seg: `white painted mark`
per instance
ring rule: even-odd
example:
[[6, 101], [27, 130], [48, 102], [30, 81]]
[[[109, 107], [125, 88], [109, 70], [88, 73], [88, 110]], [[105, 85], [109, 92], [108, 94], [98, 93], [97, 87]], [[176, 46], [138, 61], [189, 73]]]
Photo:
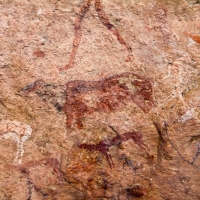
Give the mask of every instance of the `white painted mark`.
[[178, 121], [183, 123], [190, 119], [194, 118], [194, 113], [192, 109], [191, 110], [187, 110], [185, 114], [181, 116], [181, 117]]
[[40, 7], [37, 12], [37, 14], [38, 16], [42, 14], [42, 9]]
[[32, 132], [32, 128], [28, 125], [21, 122], [15, 121], [6, 120], [2, 120], [0, 123], [0, 139], [11, 139], [15, 141], [17, 145], [17, 152], [14, 160], [14, 164], [16, 162], [20, 164], [22, 163], [22, 158], [24, 153], [24, 149], [23, 146], [25, 141], [31, 136]]

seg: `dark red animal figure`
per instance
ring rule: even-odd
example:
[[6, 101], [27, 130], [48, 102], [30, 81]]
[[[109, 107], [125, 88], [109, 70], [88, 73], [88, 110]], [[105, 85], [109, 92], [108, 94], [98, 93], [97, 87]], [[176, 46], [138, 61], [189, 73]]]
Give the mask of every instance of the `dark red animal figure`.
[[135, 104], [145, 112], [147, 112], [154, 106], [153, 89], [152, 85], [149, 79], [145, 77], [140, 76], [133, 73], [121, 73], [123, 74], [116, 75], [97, 81], [88, 81], [76, 80], [68, 82], [66, 85], [58, 85], [48, 84], [41, 80], [38, 80], [22, 89], [22, 94], [28, 95], [30, 92], [34, 92], [41, 98], [45, 101], [51, 104], [59, 111], [64, 111], [66, 115], [66, 126], [69, 128], [75, 123], [79, 129], [83, 129], [83, 124], [82, 120], [87, 116], [95, 112], [113, 112], [125, 107], [128, 102], [132, 102]]
[[95, 112], [110, 112], [118, 110], [122, 107], [124, 107], [127, 102], [132, 102], [134, 103], [145, 112], [148, 112], [154, 105], [153, 90], [152, 85], [149, 79], [132, 73], [121, 73], [123, 74], [113, 76], [103, 79], [99, 81], [81, 81], [77, 80], [68, 82], [66, 85], [66, 101], [64, 107], [64, 111], [66, 115], [67, 119], [66, 123], [67, 127], [71, 127], [74, 121], [79, 129], [83, 128], [82, 119], [87, 116]]
[[147, 145], [143, 143], [142, 134], [139, 132], [128, 132], [121, 135], [117, 134], [118, 135], [110, 139], [101, 140], [99, 143], [95, 144], [86, 144], [84, 143], [77, 146], [80, 148], [85, 149], [91, 151], [97, 151], [103, 154], [106, 158], [109, 164], [110, 168], [115, 165], [114, 164], [112, 158], [110, 154], [108, 154], [109, 150], [110, 147], [116, 145], [120, 145], [120, 143], [129, 140], [134, 140], [132, 141], [140, 147], [140, 148], [145, 149], [149, 151], [149, 149]]

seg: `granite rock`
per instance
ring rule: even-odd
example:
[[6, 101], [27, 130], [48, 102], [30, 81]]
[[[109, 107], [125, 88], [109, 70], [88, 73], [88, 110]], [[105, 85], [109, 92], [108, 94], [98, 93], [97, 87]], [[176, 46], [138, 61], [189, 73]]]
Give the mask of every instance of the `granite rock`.
[[168, 200], [196, 200], [200, 199], [200, 88], [200, 2], [196, 0], [111, 0], [76, 0], [72, 1], [60, 0], [37, 0], [33, 1], [19, 0], [0, 0], [0, 111], [0, 200], [83, 200], [94, 199], [127, 200], [131, 199]]

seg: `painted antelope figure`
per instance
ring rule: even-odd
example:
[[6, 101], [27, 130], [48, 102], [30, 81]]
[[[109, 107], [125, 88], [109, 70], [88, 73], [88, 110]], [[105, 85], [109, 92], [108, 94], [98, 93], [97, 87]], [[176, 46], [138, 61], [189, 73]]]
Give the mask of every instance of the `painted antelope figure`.
[[95, 112], [109, 112], [116, 111], [125, 106], [126, 102], [132, 102], [145, 112], [148, 112], [154, 105], [153, 88], [151, 83], [149, 79], [135, 74], [126, 72], [118, 75], [114, 75], [104, 79], [97, 81], [90, 81], [76, 80], [68, 82], [65, 86], [63, 85], [57, 85], [47, 84], [40, 80], [27, 86], [22, 90], [24, 94], [28, 94], [30, 92], [34, 92], [40, 97], [44, 100], [49, 102], [54, 105], [57, 109], [59, 111], [63, 110], [66, 115], [66, 125], [69, 129], [74, 122], [80, 130], [83, 128], [82, 120], [87, 116]]
[[119, 133], [114, 137], [113, 138], [101, 140], [99, 143], [95, 144], [85, 144], [87, 143], [79, 144], [78, 146], [79, 148], [84, 149], [91, 151], [97, 151], [103, 154], [106, 158], [110, 167], [110, 168], [114, 167], [114, 163], [110, 154], [109, 153], [109, 149], [111, 146], [120, 145], [120, 143], [124, 142], [128, 140], [131, 140], [136, 144], [142, 149], [146, 150], [150, 151], [149, 150], [148, 146], [144, 143], [142, 134], [139, 132], [127, 132], [125, 133], [120, 135]]

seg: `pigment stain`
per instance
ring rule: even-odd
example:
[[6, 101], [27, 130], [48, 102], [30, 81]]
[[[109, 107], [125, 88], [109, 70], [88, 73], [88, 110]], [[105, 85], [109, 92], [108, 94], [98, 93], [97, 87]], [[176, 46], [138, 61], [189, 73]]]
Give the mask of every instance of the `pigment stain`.
[[43, 51], [39, 50], [37, 50], [33, 52], [33, 55], [37, 57], [44, 58], [46, 55]]

